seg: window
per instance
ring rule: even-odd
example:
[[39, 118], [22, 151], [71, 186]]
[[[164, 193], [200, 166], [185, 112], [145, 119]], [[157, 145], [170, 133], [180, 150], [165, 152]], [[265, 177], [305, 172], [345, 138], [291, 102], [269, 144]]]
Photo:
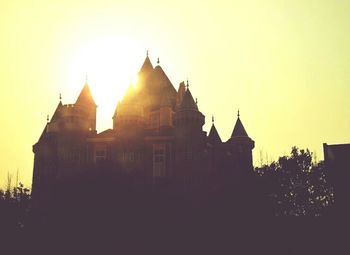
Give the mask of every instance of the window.
[[164, 177], [166, 174], [166, 169], [165, 165], [166, 161], [165, 154], [165, 144], [154, 144], [153, 147], [153, 177]]
[[135, 153], [133, 152], [129, 152], [128, 155], [128, 160], [130, 161], [134, 161], [135, 157]]
[[135, 152], [125, 151], [124, 151], [122, 155], [122, 160], [124, 161], [128, 161], [132, 162], [135, 161]]
[[100, 162], [106, 160], [107, 156], [107, 154], [106, 147], [104, 146], [98, 146], [95, 150], [95, 162]]

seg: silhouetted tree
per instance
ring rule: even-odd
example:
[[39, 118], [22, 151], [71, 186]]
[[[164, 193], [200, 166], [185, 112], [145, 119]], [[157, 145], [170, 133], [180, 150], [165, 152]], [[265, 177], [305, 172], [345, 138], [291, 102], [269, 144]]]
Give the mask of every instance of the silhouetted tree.
[[30, 190], [24, 187], [23, 183], [19, 183], [18, 187], [14, 187], [12, 190], [10, 184], [7, 185], [7, 189], [4, 191], [0, 190], [0, 224], [3, 230], [11, 232], [18, 231], [24, 228], [25, 223], [28, 219], [29, 215], [30, 203]]
[[293, 147], [289, 156], [283, 156], [279, 158], [277, 162], [273, 162], [269, 165], [264, 165], [256, 169], [257, 173], [264, 179], [265, 185], [265, 191], [273, 205], [275, 215], [292, 215], [297, 216], [301, 215], [318, 216], [325, 214], [327, 210], [334, 202], [333, 189], [327, 183], [325, 172], [325, 168], [323, 162], [317, 163], [312, 163], [312, 153], [308, 150], [300, 150], [296, 147]]

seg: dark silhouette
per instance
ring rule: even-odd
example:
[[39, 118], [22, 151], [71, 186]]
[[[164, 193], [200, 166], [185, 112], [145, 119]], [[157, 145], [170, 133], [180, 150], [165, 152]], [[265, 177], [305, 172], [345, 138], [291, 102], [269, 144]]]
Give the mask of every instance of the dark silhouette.
[[279, 158], [277, 162], [272, 162], [271, 164], [256, 168], [256, 172], [260, 174], [265, 186], [265, 191], [274, 209], [274, 215], [313, 216], [321, 216], [329, 213], [334, 203], [334, 195], [333, 188], [326, 179], [326, 170], [323, 162], [316, 163], [312, 163], [312, 155], [309, 150], [303, 150], [293, 147], [290, 156], [284, 156]]
[[350, 173], [349, 169], [350, 163], [350, 144], [341, 144], [329, 145], [325, 143], [323, 144], [324, 156], [324, 161], [326, 173], [330, 184], [334, 187], [334, 192], [336, 195], [336, 202], [334, 205], [334, 211], [333, 209], [334, 217], [340, 217], [344, 218], [349, 216], [350, 210], [350, 206], [349, 199], [350, 189], [348, 181], [350, 177]]
[[[37, 143], [33, 146], [34, 160], [32, 195], [21, 185], [15, 189], [0, 193], [1, 226], [9, 234], [10, 240], [15, 240], [22, 245], [8, 246], [17, 253], [34, 250], [39, 254], [84, 254], [88, 253], [103, 254], [110, 252], [125, 254], [200, 254], [206, 252], [213, 254], [222, 254], [233, 243], [232, 251], [253, 254], [272, 243], [273, 253], [286, 254], [287, 235], [280, 235], [282, 229], [292, 233], [295, 226], [281, 227], [274, 222], [276, 215], [311, 216], [329, 215], [334, 201], [333, 189], [328, 181], [324, 163], [313, 164], [310, 151], [293, 148], [290, 156], [283, 156], [276, 162], [253, 169], [252, 154], [254, 143], [244, 128], [239, 113], [230, 138], [227, 142], [222, 141], [212, 118], [212, 126], [208, 135], [202, 129], [205, 119], [191, 93], [188, 83], [181, 82], [177, 92], [158, 63], [154, 68], [147, 55], [139, 73], [137, 88], [130, 86], [122, 101], [118, 102], [113, 118], [113, 128], [96, 134], [96, 106], [86, 82], [75, 104], [62, 104], [61, 99], [53, 116], [47, 123]], [[275, 235], [266, 235], [266, 230], [270, 230]], [[305, 231], [306, 236], [316, 233]]]
[[[280, 157], [278, 161], [258, 168], [254, 171], [241, 170], [212, 173], [186, 189], [179, 188], [176, 182], [148, 183], [117, 169], [112, 168], [106, 161], [96, 169], [88, 169], [69, 178], [53, 183], [50, 199], [40, 204], [30, 198], [27, 190], [20, 186], [19, 191], [6, 194], [17, 203], [17, 217], [13, 218], [13, 211], [2, 215], [2, 220], [8, 222], [12, 216], [11, 224], [5, 225], [12, 233], [13, 240], [28, 242], [26, 246], [13, 246], [20, 251], [26, 251], [30, 248], [37, 249], [40, 255], [51, 252], [53, 246], [58, 254], [68, 250], [72, 252], [126, 252], [130, 254], [139, 254], [146, 251], [165, 252], [169, 254], [206, 252], [208, 248], [215, 252], [223, 252], [230, 248], [232, 251], [252, 253], [268, 247], [270, 253], [277, 254], [285, 250], [285, 246], [297, 236], [301, 239], [292, 245], [296, 250], [299, 245], [310, 245], [310, 241], [317, 236], [317, 227], [308, 221], [287, 223], [274, 220], [273, 215], [327, 215], [333, 204], [333, 196], [332, 189], [326, 181], [325, 168], [322, 162], [316, 164], [311, 162], [311, 153], [307, 150], [300, 150], [293, 148], [290, 156]], [[246, 245], [245, 242], [254, 240], [255, 245]], [[8, 203], [4, 203], [7, 208], [14, 208]], [[13, 199], [16, 195], [24, 199]], [[29, 202], [35, 202], [33, 207]], [[314, 246], [310, 251], [316, 251]], [[1, 197], [6, 200], [5, 194]]]
[[253, 170], [252, 159], [252, 150], [254, 146], [254, 142], [248, 135], [242, 123], [239, 113], [230, 138], [227, 142], [222, 142], [213, 121], [211, 129], [208, 136], [202, 129], [205, 119], [192, 95], [188, 83], [181, 82], [177, 92], [159, 64], [154, 67], [147, 56], [139, 72], [138, 84], [136, 88], [130, 85], [123, 98], [117, 105], [113, 118], [113, 129], [109, 129], [97, 134], [96, 129], [96, 105], [86, 82], [75, 104], [62, 104], [61, 99], [53, 116], [47, 123], [39, 140], [32, 148], [35, 154], [32, 191], [33, 199], [38, 203], [45, 203], [55, 191], [58, 183], [66, 183], [87, 172], [100, 172], [104, 170], [109, 171], [118, 176], [128, 176], [131, 180], [132, 186], [154, 190], [161, 189], [168, 189], [183, 192], [195, 190], [204, 185], [211, 185], [208, 180], [224, 178], [230, 179]]

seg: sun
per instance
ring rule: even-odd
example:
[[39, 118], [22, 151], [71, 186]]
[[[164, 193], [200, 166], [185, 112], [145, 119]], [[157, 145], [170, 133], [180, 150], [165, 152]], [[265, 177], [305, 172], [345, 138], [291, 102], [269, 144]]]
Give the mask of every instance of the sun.
[[97, 112], [99, 120], [99, 124], [98, 129], [111, 127], [111, 118], [114, 112], [117, 103], [122, 97], [130, 83], [136, 84], [138, 68], [137, 64], [140, 62], [140, 54], [145, 50], [131, 40], [115, 36], [102, 36], [83, 45], [77, 50], [77, 54], [72, 59], [70, 70], [71, 74], [70, 81], [75, 86], [74, 90], [80, 91], [85, 79], [87, 80], [98, 108]]

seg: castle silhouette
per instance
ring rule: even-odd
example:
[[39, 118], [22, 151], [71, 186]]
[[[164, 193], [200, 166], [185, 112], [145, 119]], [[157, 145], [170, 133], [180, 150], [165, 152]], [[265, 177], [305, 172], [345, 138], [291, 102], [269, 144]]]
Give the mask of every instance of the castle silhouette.
[[249, 171], [253, 169], [252, 162], [252, 150], [254, 146], [254, 142], [248, 135], [241, 121], [239, 113], [230, 138], [226, 142], [222, 141], [212, 119], [212, 125], [208, 135], [202, 128], [205, 122], [205, 117], [200, 111], [197, 104], [192, 95], [188, 83], [181, 82], [176, 90], [160, 65], [153, 66], [147, 53], [146, 58], [138, 74], [137, 88], [129, 87], [122, 100], [118, 103], [113, 116], [113, 128], [97, 134], [96, 127], [96, 104], [86, 82], [74, 104], [62, 104], [61, 99], [51, 119], [47, 123], [37, 143], [33, 145], [34, 161], [32, 192], [34, 198], [47, 195], [54, 183], [71, 178], [88, 170], [97, 171], [107, 169], [121, 173], [135, 179], [138, 183], [147, 184], [154, 186], [159, 184], [176, 183], [178, 188], [185, 189], [197, 184], [209, 177], [234, 173], [238, 171]]

